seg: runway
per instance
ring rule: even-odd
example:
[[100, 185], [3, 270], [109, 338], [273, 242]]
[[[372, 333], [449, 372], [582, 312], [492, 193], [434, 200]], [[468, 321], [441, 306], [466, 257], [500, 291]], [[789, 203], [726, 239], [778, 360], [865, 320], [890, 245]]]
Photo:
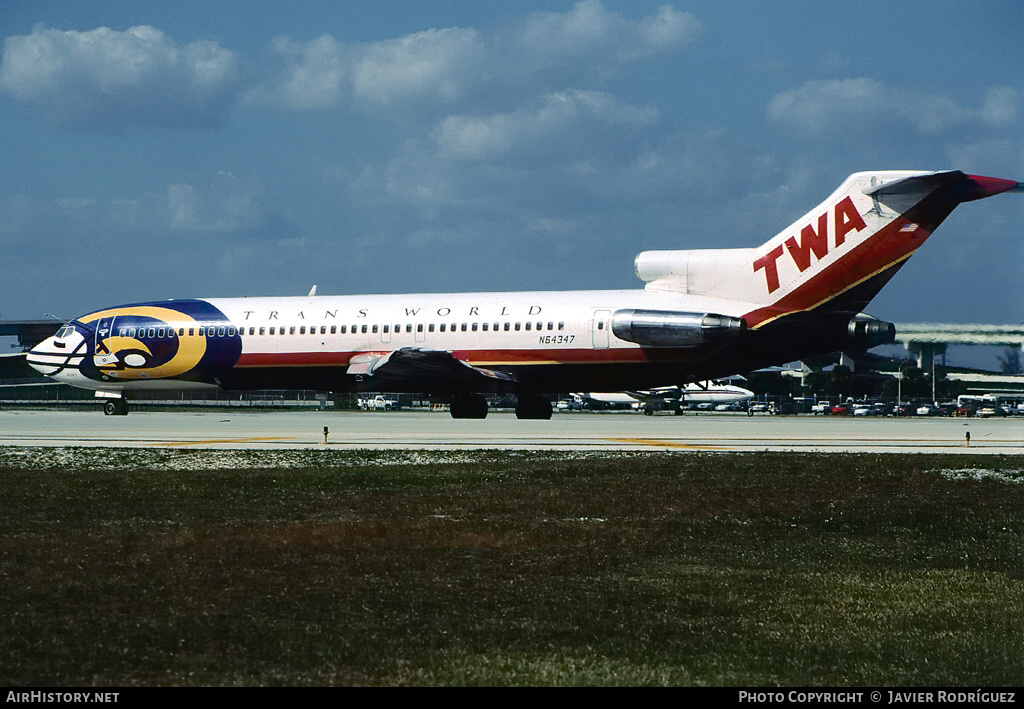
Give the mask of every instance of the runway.
[[96, 411], [54, 411], [12, 409], [0, 411], [0, 446], [87, 447], [146, 447], [220, 449], [313, 449], [471, 450], [478, 449], [597, 451], [603, 450], [756, 451], [990, 454], [1024, 454], [1024, 418], [916, 418], [912, 419], [706, 414], [644, 416], [636, 414], [557, 413], [550, 421], [520, 421], [511, 413], [491, 413], [485, 420], [454, 420], [445, 412], [360, 412], [312, 411], [262, 413], [225, 411], [207, 412], [134, 412], [126, 417], [108, 417]]

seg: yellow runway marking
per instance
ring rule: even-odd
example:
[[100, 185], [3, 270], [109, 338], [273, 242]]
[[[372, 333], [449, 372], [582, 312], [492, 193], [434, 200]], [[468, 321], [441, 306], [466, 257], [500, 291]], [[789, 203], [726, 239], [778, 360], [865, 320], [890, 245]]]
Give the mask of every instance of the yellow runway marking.
[[608, 438], [607, 440], [612, 442], [636, 444], [676, 448], [702, 450], [721, 450], [728, 448], [725, 446], [721, 446], [701, 444], [679, 443], [655, 439], [633, 438]]
[[168, 442], [150, 443], [149, 446], [177, 446], [200, 445], [228, 443], [240, 443], [295, 440], [293, 438], [285, 437], [245, 437], [242, 438], [208, 439], [204, 440]]

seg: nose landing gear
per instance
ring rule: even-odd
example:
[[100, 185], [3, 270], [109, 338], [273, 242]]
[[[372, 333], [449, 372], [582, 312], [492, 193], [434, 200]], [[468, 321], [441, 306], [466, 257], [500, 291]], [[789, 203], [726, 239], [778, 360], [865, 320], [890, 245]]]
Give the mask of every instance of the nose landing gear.
[[124, 416], [128, 415], [129, 409], [127, 402], [124, 398], [118, 398], [116, 399], [109, 399], [104, 403], [103, 408], [104, 414], [110, 416], [114, 415], [119, 416]]

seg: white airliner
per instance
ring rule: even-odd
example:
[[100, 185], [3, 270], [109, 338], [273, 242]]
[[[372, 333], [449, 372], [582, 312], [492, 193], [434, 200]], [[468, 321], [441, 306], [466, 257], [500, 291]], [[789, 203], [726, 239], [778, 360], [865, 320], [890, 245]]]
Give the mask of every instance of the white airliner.
[[592, 406], [597, 405], [626, 406], [643, 409], [647, 413], [652, 413], [657, 410], [673, 410], [680, 414], [685, 404], [718, 404], [744, 402], [753, 398], [754, 392], [736, 385], [713, 381], [689, 383], [681, 387], [662, 387], [651, 390], [619, 392], [594, 392], [574, 393], [573, 397]]
[[894, 341], [894, 326], [861, 313], [870, 300], [958, 204], [1022, 188], [1020, 182], [950, 172], [887, 171], [854, 173], [821, 204], [757, 248], [641, 252], [635, 262], [637, 275], [647, 284], [641, 290], [328, 296], [169, 300], [112, 307], [75, 318], [28, 353], [29, 364], [54, 380], [95, 390], [108, 414], [127, 414], [126, 396], [141, 390], [216, 387], [228, 390], [297, 388], [345, 392], [418, 392], [449, 400], [454, 418], [483, 418], [488, 411], [484, 393], [514, 393], [519, 418], [550, 418], [551, 404], [545, 394], [570, 391], [638, 391], [666, 384], [704, 381], [831, 352], [867, 348]]

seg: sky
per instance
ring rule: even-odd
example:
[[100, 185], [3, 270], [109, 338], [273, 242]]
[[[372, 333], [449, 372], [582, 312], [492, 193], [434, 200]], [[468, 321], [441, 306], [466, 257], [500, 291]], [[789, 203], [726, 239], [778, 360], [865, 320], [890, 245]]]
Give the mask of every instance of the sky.
[[[319, 294], [639, 288], [632, 261], [641, 250], [758, 246], [824, 199], [851, 172], [882, 169], [950, 169], [1024, 181], [1024, 4], [1016, 0], [935, 0], [747, 3], [584, 0], [580, 2], [219, 0], [214, 2], [0, 0], [0, 319], [71, 318], [113, 304], [170, 298], [306, 294], [315, 283]], [[896, 322], [1024, 323], [1024, 195], [1006, 195], [960, 206], [872, 303], [869, 313]]]

